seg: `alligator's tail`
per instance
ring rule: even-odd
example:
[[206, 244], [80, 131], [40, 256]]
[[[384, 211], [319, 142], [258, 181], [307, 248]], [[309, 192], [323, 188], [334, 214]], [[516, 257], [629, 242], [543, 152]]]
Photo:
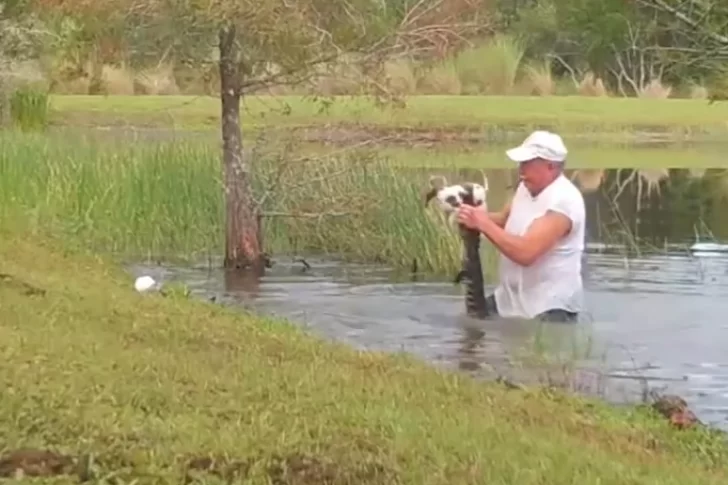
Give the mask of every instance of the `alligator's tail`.
[[484, 280], [479, 250], [480, 244], [480, 234], [477, 230], [473, 230], [460, 226], [459, 228], [462, 241], [463, 241], [463, 252], [462, 269], [458, 274], [455, 280], [456, 284], [462, 282], [465, 286], [465, 299], [466, 313], [470, 316], [476, 318], [483, 319], [489, 316], [489, 312], [486, 303], [484, 284]]

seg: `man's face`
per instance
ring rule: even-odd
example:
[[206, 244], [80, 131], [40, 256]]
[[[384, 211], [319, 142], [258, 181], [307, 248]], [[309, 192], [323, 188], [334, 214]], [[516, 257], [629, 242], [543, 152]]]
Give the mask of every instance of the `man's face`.
[[520, 179], [532, 195], [536, 195], [542, 191], [553, 180], [556, 169], [555, 164], [545, 160], [537, 158], [529, 161], [523, 162], [519, 164], [519, 175]]

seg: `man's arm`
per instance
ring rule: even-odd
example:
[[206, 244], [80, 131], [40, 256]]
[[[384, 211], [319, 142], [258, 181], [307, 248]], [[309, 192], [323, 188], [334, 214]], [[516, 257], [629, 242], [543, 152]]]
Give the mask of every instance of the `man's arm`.
[[524, 236], [519, 236], [507, 233], [496, 221], [487, 217], [483, 218], [480, 230], [504, 255], [514, 262], [523, 266], [528, 266], [532, 264], [553, 247], [560, 238], [568, 234], [571, 229], [572, 223], [570, 218], [560, 212], [548, 211], [545, 215], [534, 220]]

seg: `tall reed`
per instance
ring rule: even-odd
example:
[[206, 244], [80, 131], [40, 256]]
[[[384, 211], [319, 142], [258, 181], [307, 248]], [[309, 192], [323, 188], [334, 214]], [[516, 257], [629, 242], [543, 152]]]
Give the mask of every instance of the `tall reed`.
[[47, 91], [33, 86], [27, 85], [15, 89], [10, 96], [10, 116], [14, 126], [26, 131], [35, 130], [41, 130], [47, 127], [49, 119], [49, 96]]
[[[141, 257], [197, 259], [222, 252], [224, 215], [219, 148], [212, 142], [190, 139], [165, 142], [134, 142], [77, 136], [7, 133], [0, 135], [0, 209], [7, 220], [22, 218], [25, 224], [55, 231], [98, 250], [135, 258]], [[378, 262], [409, 271], [415, 260], [418, 271], [452, 275], [460, 267], [460, 241], [454, 230], [447, 228], [436, 210], [424, 207], [422, 196], [428, 173], [399, 170], [373, 152], [355, 152], [314, 159], [297, 159], [295, 146], [283, 151], [259, 146], [252, 152], [256, 198], [262, 201], [266, 249], [274, 253], [323, 253], [363, 262]], [[486, 249], [483, 256], [485, 267], [491, 267], [492, 255]], [[281, 146], [280, 141], [267, 143], [267, 147]]]

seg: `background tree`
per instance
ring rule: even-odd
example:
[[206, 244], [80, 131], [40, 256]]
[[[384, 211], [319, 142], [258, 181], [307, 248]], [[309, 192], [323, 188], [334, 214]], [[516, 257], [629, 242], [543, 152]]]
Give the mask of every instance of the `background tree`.
[[[263, 269], [265, 262], [260, 234], [261, 214], [251, 189], [251, 161], [245, 157], [240, 127], [240, 105], [242, 95], [282, 85], [299, 85], [310, 79], [322, 65], [328, 65], [345, 55], [363, 77], [375, 78], [384, 61], [404, 55], [424, 55], [432, 51], [452, 48], [477, 31], [482, 24], [478, 14], [485, 3], [481, 0], [421, 0], [414, 2], [400, 1], [396, 4], [371, 0], [272, 0], [264, 2], [249, 0], [114, 0], [107, 2], [84, 0], [34, 0], [42, 10], [55, 12], [57, 25], [74, 20], [83, 27], [73, 33], [71, 45], [78, 45], [78, 64], [90, 62], [94, 67], [93, 79], [98, 79], [100, 66], [113, 58], [134, 65], [148, 64], [153, 59], [167, 59], [209, 72], [210, 66], [216, 64], [220, 82], [223, 181], [225, 198], [225, 267]], [[373, 83], [383, 95], [387, 93], [386, 84]]]
[[529, 55], [551, 58], [557, 71], [578, 77], [588, 70], [594, 73], [623, 95], [634, 95], [642, 92], [655, 80], [677, 85], [690, 81], [699, 82], [724, 76], [728, 59], [728, 4], [716, 0], [700, 2], [694, 1], [669, 2], [665, 0], [543, 0], [530, 3], [512, 12], [508, 27], [520, 33], [528, 41]]

